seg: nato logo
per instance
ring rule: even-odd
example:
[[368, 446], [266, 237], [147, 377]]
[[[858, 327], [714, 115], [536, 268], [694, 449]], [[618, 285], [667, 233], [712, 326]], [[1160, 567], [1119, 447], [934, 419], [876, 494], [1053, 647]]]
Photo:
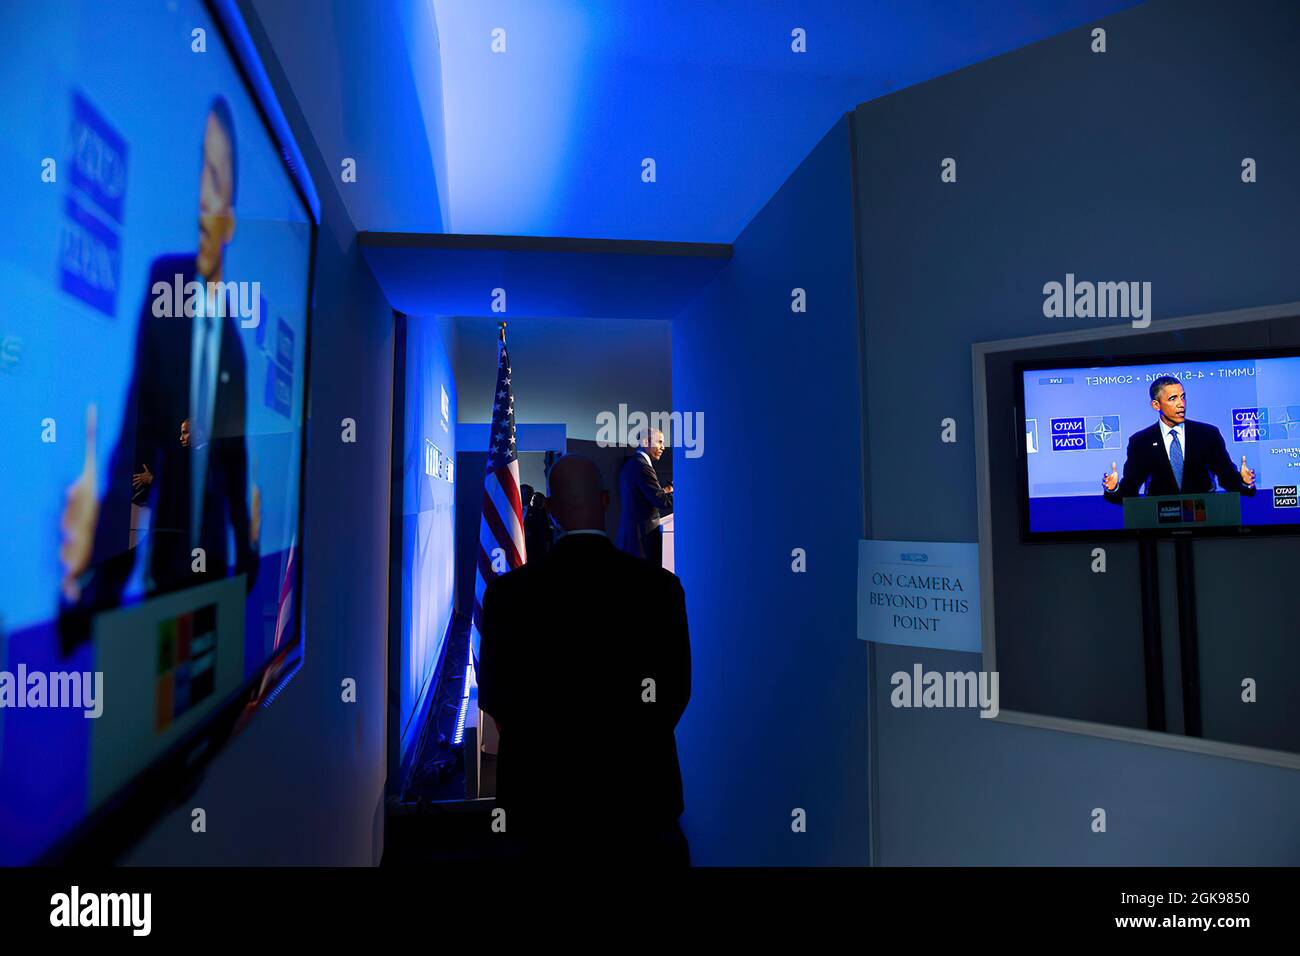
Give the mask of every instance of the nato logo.
[[1109, 416], [1090, 416], [1085, 419], [1088, 438], [1087, 448], [1092, 449], [1120, 449], [1120, 418], [1116, 415]]
[[1248, 442], [1295, 439], [1300, 437], [1300, 406], [1269, 406], [1271, 407], [1237, 408], [1232, 409], [1232, 423], [1234, 440], [1238, 442]]
[[65, 199], [64, 218], [60, 229], [58, 259], [61, 288], [109, 317], [114, 315], [121, 268], [121, 251], [118, 233], [103, 223], [72, 196]]
[[1026, 419], [1025, 427], [1026, 449], [1027, 454], [1034, 454], [1039, 452], [1037, 430], [1037, 423], [1036, 419]]
[[63, 221], [60, 228], [58, 262], [61, 288], [107, 316], [114, 316], [121, 269], [121, 253], [118, 229], [123, 221], [127, 173], [127, 143], [82, 95], [73, 93], [72, 121], [67, 140], [69, 174]]
[[[283, 318], [278, 318], [276, 360], [287, 372], [292, 372], [294, 364], [295, 336], [293, 329]], [[263, 326], [259, 323], [259, 331]]]
[[[267, 376], [265, 392], [265, 404], [271, 409], [288, 418], [292, 411], [293, 390], [293, 370], [295, 335], [293, 330], [280, 316], [277, 328], [276, 351], [274, 355], [267, 353]], [[263, 329], [270, 323], [259, 323], [257, 335], [264, 335]]]
[[126, 142], [82, 95], [73, 92], [73, 120], [68, 139], [71, 184], [108, 216], [119, 224], [123, 222], [123, 207], [126, 189], [127, 153]]
[[1268, 410], [1264, 408], [1233, 408], [1232, 415], [1233, 441], [1238, 442], [1255, 442], [1261, 440], [1267, 440], [1268, 422]]
[[1084, 450], [1088, 447], [1085, 431], [1085, 421], [1083, 417], [1075, 418], [1051, 419], [1052, 451], [1065, 451]]
[[267, 374], [264, 398], [266, 406], [283, 416], [289, 417], [292, 409], [292, 396], [293, 382], [292, 375], [275, 363], [267, 363]]
[[1273, 488], [1273, 508], [1296, 508], [1300, 506], [1296, 485], [1278, 485]]
[[1075, 451], [1097, 449], [1120, 449], [1120, 417], [1116, 415], [1105, 416], [1079, 416], [1068, 418], [1051, 419], [1052, 451]]

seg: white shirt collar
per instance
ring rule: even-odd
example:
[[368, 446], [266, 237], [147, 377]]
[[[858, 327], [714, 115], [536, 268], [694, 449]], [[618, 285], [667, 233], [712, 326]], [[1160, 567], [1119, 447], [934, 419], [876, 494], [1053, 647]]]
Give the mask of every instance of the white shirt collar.
[[556, 536], [560, 538], [579, 535], [597, 535], [608, 538], [607, 532], [599, 529], [576, 529], [572, 531], [562, 531]]
[[637, 454], [641, 456], [645, 461], [653, 466], [653, 461], [649, 455], [645, 450], [639, 449], [638, 450]]
[[1167, 441], [1171, 431], [1178, 431], [1181, 442], [1186, 434], [1184, 427], [1185, 422], [1172, 426], [1168, 425], [1163, 418], [1157, 419], [1161, 429], [1162, 437]]

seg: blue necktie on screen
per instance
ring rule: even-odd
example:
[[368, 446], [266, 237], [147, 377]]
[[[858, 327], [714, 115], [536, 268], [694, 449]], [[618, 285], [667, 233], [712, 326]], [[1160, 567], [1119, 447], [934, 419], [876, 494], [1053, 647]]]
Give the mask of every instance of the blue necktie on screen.
[[1177, 487], [1181, 490], [1184, 468], [1184, 457], [1178, 432], [1175, 428], [1171, 433], [1171, 443], [1169, 453], [1170, 461]]
[[193, 541], [197, 543], [202, 521], [202, 507], [206, 481], [206, 464], [208, 449], [210, 371], [208, 353], [208, 344], [212, 331], [212, 316], [205, 315], [201, 324], [199, 359], [200, 363], [196, 406], [194, 410], [195, 420], [191, 422], [191, 465], [192, 503], [191, 526]]

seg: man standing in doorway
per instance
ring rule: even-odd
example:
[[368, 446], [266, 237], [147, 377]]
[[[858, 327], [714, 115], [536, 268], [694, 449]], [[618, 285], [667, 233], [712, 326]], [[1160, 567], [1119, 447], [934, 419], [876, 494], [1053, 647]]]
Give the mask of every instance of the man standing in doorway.
[[623, 466], [620, 476], [621, 518], [617, 543], [619, 548], [628, 553], [648, 560], [657, 566], [663, 565], [663, 535], [661, 527], [661, 510], [672, 510], [672, 484], [661, 487], [653, 464], [663, 456], [665, 447], [663, 432], [657, 429], [650, 429], [642, 439], [637, 451]]

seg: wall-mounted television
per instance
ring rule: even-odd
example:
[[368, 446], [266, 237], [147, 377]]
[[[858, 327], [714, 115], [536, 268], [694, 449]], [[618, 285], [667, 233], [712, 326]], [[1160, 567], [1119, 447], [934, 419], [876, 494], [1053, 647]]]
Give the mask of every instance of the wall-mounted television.
[[271, 695], [301, 658], [302, 477], [314, 218], [304, 187], [284, 158], [295, 153], [276, 133], [239, 50], [251, 48], [230, 4], [178, 0], [105, 8], [95, 4], [8, 4], [0, 16], [0, 73], [6, 93], [0, 171], [9, 228], [0, 236], [0, 276], [6, 293], [0, 324], [0, 494], [6, 509], [0, 556], [0, 864], [112, 856], [188, 784], [192, 773]]
[[1100, 361], [1088, 358], [1016, 363], [1017, 420], [1022, 431], [1020, 485], [1022, 539], [1026, 541], [1154, 536], [1300, 533], [1300, 350], [1241, 350], [1154, 355]]

